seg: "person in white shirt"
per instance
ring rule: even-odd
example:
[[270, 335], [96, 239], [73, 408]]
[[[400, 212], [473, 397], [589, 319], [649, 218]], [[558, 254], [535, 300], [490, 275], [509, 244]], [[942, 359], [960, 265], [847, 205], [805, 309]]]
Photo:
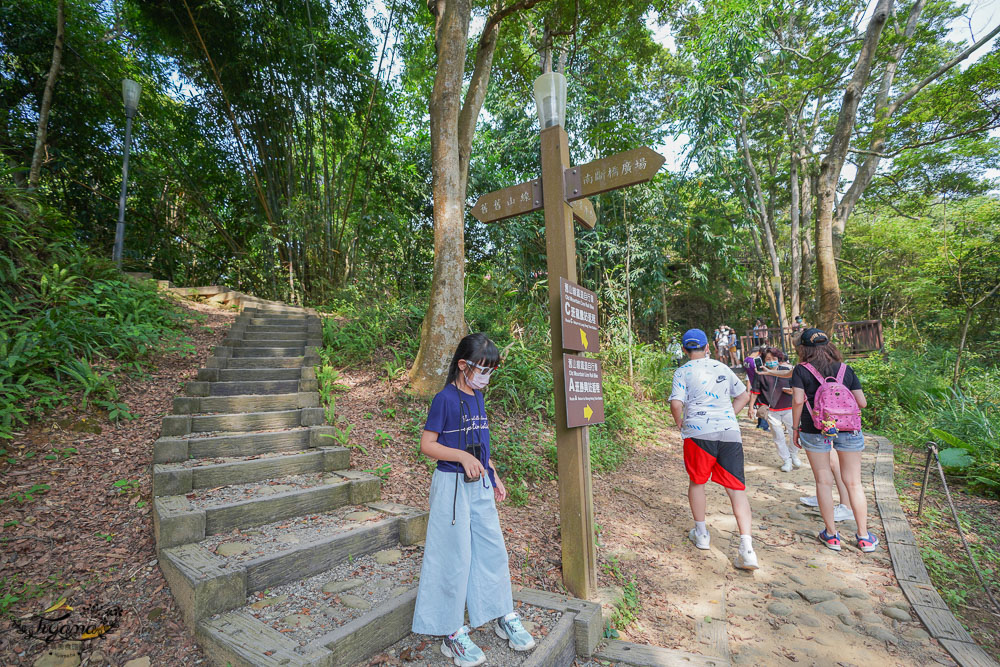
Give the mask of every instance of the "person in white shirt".
[[688, 536], [698, 549], [710, 549], [710, 537], [706, 524], [706, 503], [705, 486], [710, 479], [724, 487], [729, 497], [740, 533], [740, 545], [735, 563], [737, 568], [752, 570], [758, 568], [758, 559], [753, 549], [751, 533], [751, 510], [745, 488], [744, 457], [740, 428], [736, 416], [749, 402], [750, 395], [745, 386], [727, 365], [707, 357], [708, 338], [701, 329], [691, 329], [682, 336], [682, 344], [689, 361], [675, 371], [670, 399], [671, 412], [683, 438], [685, 467], [689, 476], [688, 497], [695, 525]]

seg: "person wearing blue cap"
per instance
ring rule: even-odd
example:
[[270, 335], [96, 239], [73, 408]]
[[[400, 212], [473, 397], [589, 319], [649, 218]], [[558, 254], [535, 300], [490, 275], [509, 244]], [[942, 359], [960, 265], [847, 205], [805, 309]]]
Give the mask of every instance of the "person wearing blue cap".
[[705, 486], [710, 479], [724, 487], [729, 497], [740, 533], [740, 544], [735, 562], [737, 568], [751, 570], [758, 569], [758, 560], [752, 546], [750, 504], [745, 490], [744, 457], [741, 434], [736, 415], [748, 404], [750, 395], [743, 383], [727, 365], [709, 357], [707, 350], [708, 338], [701, 329], [690, 329], [682, 335], [682, 346], [688, 358], [687, 362], [675, 371], [670, 401], [671, 413], [682, 434], [685, 467], [689, 476], [688, 497], [695, 524], [688, 536], [698, 549], [710, 549], [710, 537], [706, 524], [706, 505]]

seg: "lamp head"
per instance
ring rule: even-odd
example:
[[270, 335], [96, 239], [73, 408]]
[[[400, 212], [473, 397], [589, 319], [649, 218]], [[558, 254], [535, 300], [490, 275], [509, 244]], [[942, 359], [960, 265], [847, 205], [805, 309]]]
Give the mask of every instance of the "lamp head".
[[141, 85], [137, 82], [127, 78], [122, 80], [122, 93], [127, 116], [132, 117], [136, 112], [139, 98], [141, 91]]
[[565, 76], [558, 72], [548, 72], [538, 77], [534, 82], [534, 94], [540, 127], [543, 130], [556, 125], [565, 125], [565, 113], [567, 82]]

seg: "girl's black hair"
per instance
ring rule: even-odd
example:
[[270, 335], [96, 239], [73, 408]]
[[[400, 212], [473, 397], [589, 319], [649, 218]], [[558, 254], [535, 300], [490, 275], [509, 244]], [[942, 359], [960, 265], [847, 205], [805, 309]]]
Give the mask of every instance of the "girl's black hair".
[[484, 333], [474, 333], [466, 336], [462, 339], [457, 347], [449, 366], [446, 386], [456, 381], [460, 371], [458, 365], [459, 360], [471, 361], [490, 368], [495, 368], [499, 365], [500, 359], [499, 352], [494, 343]]

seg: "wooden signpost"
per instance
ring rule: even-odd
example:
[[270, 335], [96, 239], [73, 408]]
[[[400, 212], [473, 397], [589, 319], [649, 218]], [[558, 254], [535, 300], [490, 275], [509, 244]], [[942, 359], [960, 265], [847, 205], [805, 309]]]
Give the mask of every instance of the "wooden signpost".
[[596, 558], [588, 425], [604, 422], [600, 361], [563, 353], [564, 349], [595, 353], [599, 348], [596, 295], [577, 285], [574, 219], [592, 229], [597, 219], [588, 196], [645, 182], [652, 178], [666, 159], [645, 146], [571, 168], [567, 134], [560, 124], [541, 131], [541, 177], [479, 197], [471, 211], [480, 222], [494, 222], [544, 208], [555, 403], [563, 582], [576, 597], [592, 598], [596, 591]]

